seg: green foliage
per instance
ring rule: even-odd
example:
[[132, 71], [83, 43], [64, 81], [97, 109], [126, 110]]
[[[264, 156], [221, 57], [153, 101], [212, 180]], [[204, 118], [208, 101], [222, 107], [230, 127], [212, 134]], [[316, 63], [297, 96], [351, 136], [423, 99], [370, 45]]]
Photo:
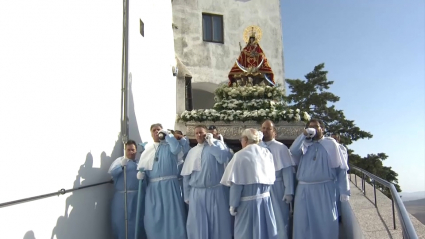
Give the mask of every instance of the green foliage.
[[[350, 164], [352, 164], [369, 172], [389, 182], [393, 183], [397, 191], [401, 193], [401, 189], [398, 183], [398, 178], [397, 180], [398, 174], [394, 171], [393, 171], [391, 167], [387, 167], [383, 165], [383, 161], [389, 157], [384, 153], [373, 154], [369, 154], [365, 157], [362, 157], [356, 154], [351, 150], [349, 150], [349, 160]], [[380, 189], [386, 195], [391, 198], [391, 194], [389, 189], [380, 184], [376, 184], [376, 187]], [[361, 177], [361, 173], [352, 170], [351, 173], [355, 173]], [[371, 183], [369, 179], [367, 183]]]
[[[348, 145], [360, 139], [368, 139], [374, 137], [371, 133], [362, 130], [354, 124], [354, 120], [350, 120], [345, 117], [343, 110], [339, 110], [332, 104], [340, 101], [339, 97], [328, 91], [334, 82], [327, 79], [327, 71], [323, 70], [325, 65], [323, 63], [314, 67], [313, 71], [305, 75], [306, 80], [294, 79], [285, 79], [290, 90], [290, 94], [284, 98], [290, 106], [308, 112], [312, 118], [317, 118], [323, 120], [326, 126], [326, 132], [330, 134], [334, 133], [340, 135], [341, 139], [341, 144]], [[385, 153], [369, 154], [364, 158], [356, 154], [351, 150], [349, 150], [349, 163], [354, 165], [380, 177], [394, 184], [397, 190], [401, 193], [401, 189], [398, 184], [397, 173], [390, 167], [383, 166], [383, 161], [389, 157]], [[388, 189], [378, 186], [387, 196], [391, 197]]]
[[324, 65], [323, 63], [314, 67], [313, 71], [305, 75], [306, 80], [294, 79], [286, 79], [286, 82], [291, 92], [285, 99], [292, 107], [308, 112], [312, 118], [318, 118], [324, 121], [326, 126], [326, 131], [329, 133], [335, 133], [341, 135], [341, 144], [348, 145], [359, 139], [371, 138], [374, 136], [370, 133], [362, 130], [354, 124], [354, 121], [346, 118], [342, 110], [335, 109], [335, 105], [329, 105], [339, 101], [340, 97], [339, 97], [328, 91], [327, 91], [334, 82], [327, 80], [327, 73], [329, 72], [323, 70]]

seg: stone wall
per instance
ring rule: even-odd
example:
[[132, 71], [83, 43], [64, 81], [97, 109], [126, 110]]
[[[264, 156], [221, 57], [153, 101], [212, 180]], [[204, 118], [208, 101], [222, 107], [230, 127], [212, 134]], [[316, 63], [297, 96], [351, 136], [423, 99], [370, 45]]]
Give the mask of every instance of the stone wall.
[[[224, 138], [230, 140], [236, 140], [240, 139], [243, 130], [249, 128], [261, 129], [261, 124], [254, 122], [234, 122], [230, 123], [222, 122], [211, 122], [207, 121], [205, 122], [188, 122], [184, 125], [186, 126], [184, 131], [189, 139], [194, 138], [194, 129], [196, 125], [202, 124], [207, 126], [211, 125], [215, 125]], [[292, 122], [290, 123], [286, 122], [279, 122], [275, 124], [278, 134], [276, 139], [281, 140], [293, 140], [300, 135], [303, 131], [305, 124], [304, 122]]]
[[[283, 44], [282, 37], [282, 31], [280, 9], [280, 0], [274, 0], [254, 0], [172, 0], [173, 12], [174, 43], [176, 55], [191, 73], [192, 77], [193, 87], [203, 90], [208, 90], [212, 93], [211, 89], [203, 89], [201, 85], [196, 84], [202, 82], [209, 82], [217, 84], [227, 81], [229, 72], [240, 53], [239, 42], [243, 48], [246, 44], [243, 39], [243, 33], [245, 28], [251, 25], [257, 25], [262, 29], [263, 35], [260, 45], [265, 53], [271, 67], [274, 72], [276, 83], [284, 84]], [[224, 37], [224, 44], [207, 42], [203, 42], [202, 23], [202, 12], [223, 15]]]

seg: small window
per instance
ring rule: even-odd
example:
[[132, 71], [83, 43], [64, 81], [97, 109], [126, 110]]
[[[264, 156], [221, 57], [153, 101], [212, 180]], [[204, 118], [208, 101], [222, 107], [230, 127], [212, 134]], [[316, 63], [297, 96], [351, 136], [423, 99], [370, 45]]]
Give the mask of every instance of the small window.
[[218, 15], [202, 13], [203, 23], [202, 22], [203, 27], [203, 40], [209, 42], [224, 43], [224, 39], [223, 34], [224, 36], [223, 23], [223, 17], [222, 15]]
[[140, 33], [144, 38], [144, 24], [142, 20], [140, 18]]

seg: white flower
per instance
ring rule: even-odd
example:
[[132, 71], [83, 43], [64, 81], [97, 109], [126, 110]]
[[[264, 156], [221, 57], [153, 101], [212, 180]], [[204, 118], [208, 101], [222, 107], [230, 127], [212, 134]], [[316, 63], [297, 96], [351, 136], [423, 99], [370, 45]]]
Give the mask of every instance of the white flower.
[[306, 112], [304, 112], [303, 115], [304, 120], [309, 121], [311, 118], [311, 116]]
[[293, 114], [289, 114], [287, 115], [290, 120], [293, 116]]
[[296, 109], [296, 113], [300, 113], [300, 110], [298, 109]]
[[268, 93], [268, 97], [271, 97], [272, 95], [272, 93]]
[[300, 115], [298, 114], [296, 114], [294, 118], [295, 118], [296, 121], [300, 121], [301, 119]]

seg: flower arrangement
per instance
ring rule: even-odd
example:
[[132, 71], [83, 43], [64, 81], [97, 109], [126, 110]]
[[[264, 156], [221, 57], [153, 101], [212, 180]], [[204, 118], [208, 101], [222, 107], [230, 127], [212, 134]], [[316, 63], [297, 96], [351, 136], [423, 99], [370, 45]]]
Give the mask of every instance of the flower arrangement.
[[278, 86], [273, 87], [262, 84], [252, 86], [250, 85], [241, 86], [236, 84], [230, 87], [224, 84], [215, 90], [215, 104], [213, 109], [201, 109], [189, 111], [185, 111], [178, 117], [178, 121], [184, 122], [193, 121], [197, 122], [210, 121], [223, 121], [228, 123], [234, 121], [243, 121], [241, 122], [254, 121], [261, 122], [267, 119], [273, 120], [274, 122], [285, 121], [289, 122], [296, 121], [308, 121], [312, 117], [306, 112], [302, 112], [298, 109], [291, 109], [285, 105], [283, 99], [284, 93], [282, 89]]
[[247, 100], [230, 99], [230, 100], [225, 99], [215, 103], [215, 104], [213, 108], [217, 111], [228, 110], [246, 110], [250, 111], [263, 109], [278, 110], [282, 110], [286, 107], [283, 101], [278, 101], [267, 99], [255, 99], [247, 101]]
[[283, 91], [279, 85], [275, 86], [275, 87], [263, 85], [245, 86], [228, 86], [223, 84], [223, 85], [216, 89], [215, 94], [215, 101], [218, 102], [222, 100], [229, 99], [227, 100], [233, 99], [242, 100], [265, 99], [280, 101], [284, 95]]
[[267, 119], [273, 120], [274, 122], [285, 121], [289, 122], [296, 121], [307, 121], [311, 119], [310, 115], [306, 112], [302, 112], [298, 109], [278, 110], [264, 109], [248, 111], [250, 110], [224, 110], [218, 111], [214, 109], [197, 109], [199, 110], [185, 111], [179, 116], [178, 120], [183, 122], [194, 121], [198, 122], [209, 121], [214, 121], [212, 122], [220, 121], [229, 122], [236, 121], [240, 121], [244, 122], [249, 121], [254, 121], [261, 122]]

